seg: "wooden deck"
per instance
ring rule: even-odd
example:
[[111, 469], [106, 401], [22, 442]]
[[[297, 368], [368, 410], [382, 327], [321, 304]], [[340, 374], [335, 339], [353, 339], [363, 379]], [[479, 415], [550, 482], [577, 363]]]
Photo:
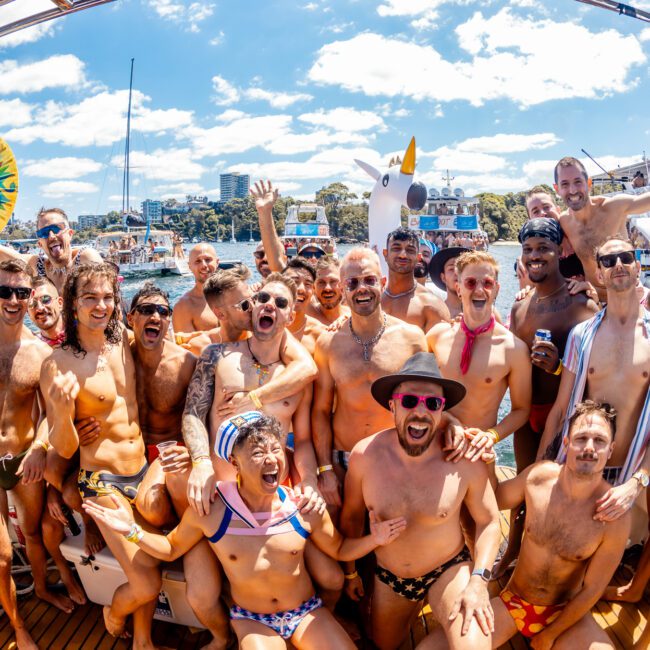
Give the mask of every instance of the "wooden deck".
[[[107, 634], [104, 626], [101, 607], [92, 603], [78, 608], [69, 616], [33, 596], [20, 601], [20, 610], [30, 632], [41, 650], [127, 650], [131, 646], [127, 641], [116, 639]], [[647, 593], [639, 604], [623, 604], [599, 602], [592, 611], [594, 618], [608, 634], [618, 650], [628, 650], [639, 637], [650, 614], [650, 598]], [[159, 621], [154, 621], [153, 634], [154, 644], [181, 650], [197, 650], [211, 639], [209, 633]], [[425, 607], [410, 631], [410, 637], [401, 650], [412, 650], [436, 623], [431, 618], [429, 608]], [[15, 649], [13, 631], [6, 616], [1, 616], [0, 621], [0, 648]], [[528, 646], [523, 637], [518, 636], [499, 650], [526, 650]], [[620, 585], [630, 579], [629, 571], [620, 568], [615, 579]], [[509, 520], [508, 512], [501, 512], [502, 534], [507, 535]], [[507, 578], [491, 584], [491, 591], [495, 596], [507, 582]], [[514, 469], [500, 468], [500, 478], [507, 478], [514, 475]]]

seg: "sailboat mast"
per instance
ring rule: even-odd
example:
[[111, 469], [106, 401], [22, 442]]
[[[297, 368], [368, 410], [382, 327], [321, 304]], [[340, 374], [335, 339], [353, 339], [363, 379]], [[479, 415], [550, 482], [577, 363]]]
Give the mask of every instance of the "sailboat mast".
[[127, 118], [127, 129], [125, 143], [124, 168], [123, 185], [123, 196], [122, 211], [124, 215], [130, 208], [130, 200], [129, 191], [130, 181], [129, 177], [130, 173], [130, 129], [131, 117], [132, 95], [134, 60], [133, 57], [131, 60], [130, 78], [128, 107]]

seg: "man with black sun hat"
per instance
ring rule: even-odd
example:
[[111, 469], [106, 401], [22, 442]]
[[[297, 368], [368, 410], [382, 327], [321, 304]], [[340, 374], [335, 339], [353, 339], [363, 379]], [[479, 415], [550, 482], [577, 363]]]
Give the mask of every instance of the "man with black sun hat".
[[[486, 586], [499, 544], [498, 510], [485, 463], [472, 463], [464, 459], [455, 464], [446, 462], [440, 427], [443, 410], [452, 407], [465, 397], [465, 387], [459, 382], [442, 378], [434, 354], [421, 352], [411, 357], [398, 373], [379, 378], [371, 386], [372, 395], [379, 404], [393, 413], [395, 426], [364, 439], [353, 448], [346, 478], [341, 526], [347, 535], [363, 531], [366, 510], [371, 507], [381, 520], [393, 517], [397, 511], [408, 520], [408, 527], [399, 539], [378, 550], [371, 615], [373, 640], [381, 649], [399, 647], [407, 634], [411, 618], [425, 599], [454, 647], [490, 648], [494, 621]], [[476, 524], [474, 562], [466, 546], [460, 523], [460, 510], [465, 504]], [[347, 563], [348, 592], [358, 597], [364, 592], [353, 563]]]

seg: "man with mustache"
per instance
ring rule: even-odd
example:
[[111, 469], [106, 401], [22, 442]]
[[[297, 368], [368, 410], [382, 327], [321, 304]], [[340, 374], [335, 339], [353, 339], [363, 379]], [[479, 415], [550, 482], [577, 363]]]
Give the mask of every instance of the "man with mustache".
[[388, 267], [388, 280], [382, 295], [381, 304], [386, 313], [418, 327], [425, 333], [438, 323], [450, 320], [449, 311], [443, 301], [416, 281], [415, 270], [419, 253], [419, 238], [413, 230], [401, 227], [389, 233], [383, 254]]
[[314, 296], [307, 309], [306, 313], [327, 327], [343, 316], [349, 316], [351, 310], [342, 302], [344, 298], [341, 281], [340, 262], [335, 258], [327, 256], [318, 260], [316, 264], [316, 276], [314, 284]]
[[314, 357], [319, 370], [314, 389], [314, 401], [312, 411], [312, 433], [318, 461], [319, 489], [329, 505], [341, 507], [341, 488], [350, 453], [357, 442], [378, 431], [392, 426], [390, 414], [375, 403], [369, 395], [370, 384], [379, 377], [394, 372], [415, 353], [426, 349], [426, 341], [421, 329], [385, 313], [382, 308], [381, 297], [382, 281], [379, 260], [374, 251], [360, 247], [353, 249], [346, 254], [341, 267], [341, 276], [347, 301], [352, 313], [350, 319], [337, 331], [327, 331], [318, 338]]
[[[595, 517], [601, 522], [614, 521], [630, 509], [647, 485], [650, 472], [650, 449], [647, 445], [650, 375], [650, 324], [640, 313], [636, 287], [640, 266], [635, 257], [634, 248], [626, 238], [613, 237], [596, 250], [597, 280], [606, 288], [607, 307], [592, 318], [574, 327], [569, 336], [562, 364], [562, 377], [556, 401], [548, 416], [538, 456], [556, 457], [563, 430], [566, 434], [567, 424], [564, 417], [572, 415], [576, 403], [586, 398], [605, 401], [613, 406], [617, 413], [617, 444], [605, 469], [605, 478], [612, 486], [598, 501]], [[643, 537], [648, 525], [647, 513], [636, 507], [633, 512], [633, 541]], [[627, 591], [631, 600], [639, 593], [639, 578], [629, 585], [608, 591], [607, 597], [626, 598]], [[650, 547], [646, 543], [637, 573], [642, 576], [650, 562]], [[562, 462], [566, 452], [561, 448], [557, 457]], [[555, 448], [546, 449], [555, 438]], [[648, 491], [642, 498], [648, 499]]]
[[28, 304], [28, 311], [30, 319], [39, 330], [37, 336], [51, 347], [59, 346], [64, 341], [64, 326], [61, 312], [63, 301], [53, 283], [47, 277], [37, 277], [31, 282], [32, 292]]
[[567, 210], [560, 215], [560, 225], [571, 243], [583, 266], [586, 278], [596, 289], [602, 302], [606, 297], [606, 289], [599, 281], [598, 267], [594, 252], [607, 238], [616, 235], [626, 236], [626, 218], [632, 214], [641, 214], [650, 210], [650, 194], [619, 194], [610, 197], [602, 196], [593, 197], [589, 195], [591, 184], [584, 166], [579, 160], [571, 157], [565, 157], [558, 162], [554, 170], [555, 188], [559, 195], [567, 206]]
[[203, 293], [203, 287], [208, 278], [218, 269], [219, 259], [212, 245], [208, 244], [197, 244], [189, 252], [188, 265], [195, 278], [195, 285], [178, 300], [174, 306], [173, 325], [174, 331], [178, 333], [190, 333], [196, 331], [206, 331], [218, 326], [220, 322], [208, 306]]
[[71, 242], [73, 231], [70, 227], [69, 220], [65, 212], [58, 208], [42, 208], [39, 212], [36, 219], [36, 235], [41, 252], [37, 254], [20, 254], [10, 247], [0, 245], [0, 261], [11, 259], [17, 259], [27, 263], [31, 276], [46, 277], [53, 283], [60, 295], [70, 272], [80, 264], [85, 263], [101, 263], [102, 259], [98, 252], [91, 248], [82, 248], [72, 249]]
[[[531, 352], [533, 401], [529, 420], [514, 434], [514, 447], [517, 471], [521, 472], [535, 461], [547, 416], [556, 398], [560, 383], [559, 365], [569, 332], [573, 326], [593, 316], [598, 310], [596, 304], [583, 293], [571, 295], [564, 277], [560, 272], [559, 261], [563, 237], [559, 222], [551, 218], [540, 217], [531, 219], [524, 225], [519, 234], [522, 251], [521, 259], [534, 288], [523, 300], [514, 303], [511, 314], [510, 331], [526, 343]], [[524, 524], [521, 518], [514, 518], [517, 513], [513, 510], [511, 517], [510, 536], [508, 548], [495, 572], [497, 578], [517, 555], [517, 550], [523, 528], [514, 521]], [[538, 329], [551, 331], [551, 341], [540, 341], [535, 337]]]
[[[453, 408], [452, 413], [466, 427], [474, 428], [471, 447], [467, 452], [468, 456], [480, 455], [482, 448], [490, 449], [494, 443], [520, 428], [528, 421], [531, 398], [531, 366], [528, 347], [495, 319], [493, 307], [499, 289], [498, 278], [498, 264], [488, 252], [470, 251], [459, 256], [456, 261], [457, 289], [462, 305], [462, 319], [449, 323], [440, 323], [430, 330], [427, 336], [430, 351], [435, 354], [444, 377], [463, 382], [472, 398]], [[498, 419], [499, 406], [508, 388], [510, 392], [511, 410], [502, 420]]]
[[[592, 616], [590, 610], [597, 602], [622, 557], [630, 527], [629, 513], [618, 519], [604, 524], [593, 519], [593, 512], [610, 487], [603, 478], [603, 470], [615, 448], [616, 412], [607, 405], [588, 400], [577, 405], [570, 419], [566, 440], [566, 462], [562, 465], [544, 460], [529, 467], [513, 479], [499, 483], [495, 492], [500, 509], [516, 508], [523, 500], [526, 505], [526, 534], [523, 538], [519, 560], [507, 585], [491, 602], [494, 613], [493, 647], [499, 647], [518, 634], [528, 638], [532, 650], [613, 650], [615, 646]], [[437, 632], [419, 646], [419, 650], [445, 649], [443, 634]], [[496, 476], [492, 468], [492, 479], [496, 486]]]
[[[371, 510], [381, 519], [393, 518], [397, 512], [407, 520], [407, 528], [399, 539], [375, 552], [377, 560], [371, 609], [372, 639], [380, 650], [393, 650], [401, 646], [413, 617], [427, 599], [435, 618], [453, 648], [490, 649], [494, 626], [487, 585], [499, 542], [498, 512], [486, 465], [465, 460], [452, 464], [445, 460], [441, 427], [444, 409], [455, 407], [465, 396], [465, 387], [459, 382], [441, 377], [434, 354], [419, 352], [408, 359], [399, 371], [376, 379], [371, 388], [373, 399], [393, 418], [393, 426], [363, 439], [354, 446], [346, 475], [341, 527], [346, 535], [358, 535], [364, 528], [366, 510]], [[465, 505], [476, 524], [473, 562], [466, 545], [460, 521], [461, 507]], [[346, 579], [359, 582], [354, 563], [347, 563]]]

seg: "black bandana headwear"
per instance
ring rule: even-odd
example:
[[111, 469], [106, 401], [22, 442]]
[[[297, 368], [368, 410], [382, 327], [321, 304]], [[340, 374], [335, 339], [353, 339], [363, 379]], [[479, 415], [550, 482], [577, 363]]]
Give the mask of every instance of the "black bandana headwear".
[[558, 221], [551, 218], [542, 217], [532, 219], [525, 223], [521, 229], [518, 236], [519, 242], [523, 244], [525, 240], [531, 237], [540, 237], [548, 239], [558, 245], [562, 243], [563, 233]]

